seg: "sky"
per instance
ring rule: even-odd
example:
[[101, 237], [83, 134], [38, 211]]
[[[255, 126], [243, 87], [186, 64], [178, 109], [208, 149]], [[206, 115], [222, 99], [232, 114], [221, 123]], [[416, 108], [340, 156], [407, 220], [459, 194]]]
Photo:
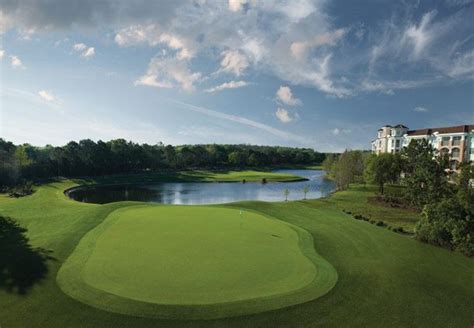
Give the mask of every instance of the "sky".
[[105, 140], [123, 138], [142, 143], [188, 144], [225, 143], [311, 147], [318, 151], [331, 152], [347, 149], [369, 149], [379, 126], [402, 123], [412, 129], [474, 123], [474, 0], [410, 1], [378, 0], [351, 1], [301, 0], [274, 1], [254, 0], [163, 0], [1, 0], [0, 5], [0, 137], [17, 143], [64, 145], [69, 141], [82, 139]]

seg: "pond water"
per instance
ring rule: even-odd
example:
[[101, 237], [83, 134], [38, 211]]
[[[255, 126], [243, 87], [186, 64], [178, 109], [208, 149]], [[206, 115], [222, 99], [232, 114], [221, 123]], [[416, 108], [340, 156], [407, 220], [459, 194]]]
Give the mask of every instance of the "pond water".
[[304, 198], [303, 190], [306, 185], [309, 189], [307, 196], [308, 200], [327, 196], [335, 187], [333, 182], [324, 178], [325, 172], [318, 170], [276, 170], [273, 172], [289, 173], [309, 179], [305, 181], [293, 182], [253, 183], [236, 183], [178, 182], [132, 185], [93, 186], [74, 189], [68, 192], [69, 197], [77, 201], [101, 204], [126, 200], [181, 205], [210, 204], [217, 204], [248, 200], [273, 201], [285, 201], [285, 189], [289, 190], [288, 200], [299, 200]]

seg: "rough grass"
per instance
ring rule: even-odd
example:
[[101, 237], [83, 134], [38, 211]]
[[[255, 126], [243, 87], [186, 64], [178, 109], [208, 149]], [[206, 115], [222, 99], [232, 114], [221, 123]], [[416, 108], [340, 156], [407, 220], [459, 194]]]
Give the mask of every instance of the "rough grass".
[[[358, 198], [357, 193], [365, 194], [363, 190], [354, 190], [351, 197], [347, 193], [335, 194], [331, 199], [280, 203], [248, 202], [228, 206], [235, 208], [244, 208], [285, 221], [305, 229], [312, 235], [315, 248], [319, 254], [334, 266], [338, 273], [338, 281], [335, 287], [326, 295], [313, 301], [283, 309], [252, 315], [207, 321], [160, 320], [123, 315], [97, 309], [77, 301], [63, 293], [56, 282], [56, 273], [84, 235], [99, 224], [114, 210], [132, 203], [120, 203], [101, 205], [77, 203], [62, 195], [65, 188], [72, 186], [71, 182], [51, 184], [41, 187], [34, 195], [13, 200], [0, 197], [0, 213], [17, 219], [19, 223], [26, 226], [32, 245], [52, 250], [51, 255], [57, 259], [49, 262], [49, 276], [25, 295], [10, 294], [0, 289], [0, 324], [5, 327], [244, 327], [381, 327], [472, 327], [474, 321], [472, 314], [474, 295], [474, 261], [460, 254], [418, 242], [409, 237], [393, 233], [385, 229], [353, 219], [341, 211]], [[384, 208], [377, 215], [389, 214], [392, 209]]]
[[377, 189], [375, 186], [359, 184], [361, 185], [351, 185], [351, 189], [335, 193], [330, 198], [325, 201], [337, 208], [356, 214], [362, 215], [370, 220], [379, 221], [383, 221], [384, 223], [393, 227], [400, 227], [409, 232], [413, 232], [416, 224], [420, 218], [420, 213], [415, 211], [401, 208], [394, 208], [372, 203], [368, 199], [374, 196]]
[[241, 212], [233, 209], [199, 206], [162, 206], [147, 205], [126, 207], [115, 211], [102, 223], [84, 237], [58, 273], [58, 281], [62, 289], [74, 298], [101, 309], [138, 316], [169, 318], [218, 318], [259, 312], [305, 302], [316, 298], [328, 292], [336, 284], [337, 274], [330, 264], [315, 253], [311, 236], [303, 230], [293, 225], [248, 211]]

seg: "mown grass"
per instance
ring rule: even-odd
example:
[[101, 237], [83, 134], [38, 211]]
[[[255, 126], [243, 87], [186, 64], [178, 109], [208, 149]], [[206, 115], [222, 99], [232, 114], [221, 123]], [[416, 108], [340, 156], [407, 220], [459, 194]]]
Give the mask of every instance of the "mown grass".
[[[326, 295], [313, 301], [278, 310], [252, 315], [216, 320], [161, 320], [122, 315], [94, 308], [77, 301], [63, 293], [56, 283], [56, 275], [61, 265], [72, 252], [82, 237], [99, 224], [114, 210], [137, 203], [116, 203], [101, 205], [79, 203], [68, 199], [63, 195], [63, 190], [73, 185], [71, 181], [42, 185], [34, 195], [13, 200], [0, 197], [0, 215], [14, 216], [26, 229], [33, 245], [51, 250], [51, 255], [57, 260], [48, 262], [49, 271], [48, 276], [25, 295], [17, 295], [0, 290], [0, 324], [4, 327], [242, 327], [437, 327], [472, 327], [474, 320], [472, 313], [474, 306], [474, 261], [460, 254], [416, 241], [411, 237], [393, 233], [386, 229], [355, 220], [341, 209], [364, 208], [364, 200], [371, 192], [360, 189], [337, 193], [328, 199], [279, 203], [249, 202], [226, 205], [231, 208], [244, 208], [294, 224], [308, 231], [313, 237], [315, 250], [337, 269], [338, 281], [335, 287]], [[374, 206], [371, 213], [378, 216], [390, 216], [393, 209]], [[401, 213], [393, 216], [402, 218]]]
[[305, 179], [296, 175], [284, 173], [278, 173], [261, 170], [218, 170], [214, 171], [206, 170], [192, 170], [188, 171], [169, 172], [153, 173], [152, 172], [137, 174], [113, 175], [94, 177], [85, 177], [72, 180], [80, 184], [87, 183], [110, 184], [131, 183], [148, 183], [171, 182], [241, 182], [244, 180], [247, 182], [260, 182], [264, 179], [268, 182], [283, 182], [300, 181]]
[[70, 296], [93, 306], [118, 313], [157, 318], [202, 319], [218, 318], [260, 312], [305, 302], [324, 295], [333, 287], [337, 280], [337, 273], [329, 263], [315, 253], [311, 236], [305, 231], [293, 225], [249, 211], [242, 211], [212, 206], [166, 206], [145, 205], [126, 207], [113, 212], [103, 222], [84, 237], [59, 272], [57, 280], [62, 289]]

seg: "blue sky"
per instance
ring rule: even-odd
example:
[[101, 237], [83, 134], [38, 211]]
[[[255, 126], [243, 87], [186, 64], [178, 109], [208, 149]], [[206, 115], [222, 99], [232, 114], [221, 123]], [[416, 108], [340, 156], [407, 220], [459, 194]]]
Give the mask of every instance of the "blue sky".
[[174, 144], [197, 143], [243, 143], [311, 147], [321, 151], [340, 151], [344, 149], [368, 149], [379, 125], [400, 123], [416, 128], [474, 123], [474, 2], [469, 0], [423, 1], [388, 1], [382, 0], [348, 1], [301, 0], [283, 1], [238, 0], [220, 1], [198, 0], [191, 1], [100, 0], [3, 0], [0, 5], [0, 137], [19, 143], [62, 145], [69, 141], [86, 138], [107, 140], [121, 137], [138, 142]]

